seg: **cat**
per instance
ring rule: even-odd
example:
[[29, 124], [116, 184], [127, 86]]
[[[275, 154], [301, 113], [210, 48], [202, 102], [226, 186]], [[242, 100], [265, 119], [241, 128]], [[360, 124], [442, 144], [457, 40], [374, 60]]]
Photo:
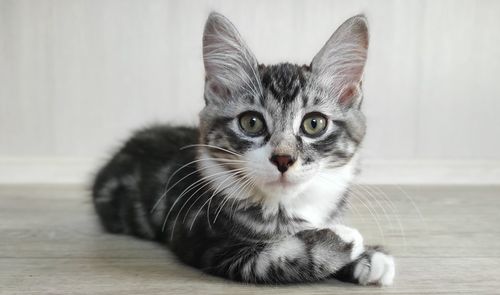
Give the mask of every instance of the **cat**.
[[200, 113], [199, 128], [165, 125], [149, 127], [136, 132], [97, 174], [93, 187], [93, 203], [104, 227], [108, 232], [129, 234], [166, 243], [181, 261], [210, 274], [242, 282], [271, 284], [310, 282], [334, 278], [360, 284], [391, 285], [395, 274], [394, 258], [379, 246], [365, 246], [360, 232], [342, 224], [340, 218], [345, 209], [350, 185], [357, 169], [358, 149], [364, 137], [366, 126], [361, 107], [363, 97], [361, 85], [368, 47], [368, 28], [366, 18], [361, 14], [348, 19], [337, 29], [309, 65], [286, 64], [260, 65], [232, 23], [220, 14], [212, 12], [207, 19], [203, 35], [203, 60], [206, 74], [204, 96], [205, 106]]

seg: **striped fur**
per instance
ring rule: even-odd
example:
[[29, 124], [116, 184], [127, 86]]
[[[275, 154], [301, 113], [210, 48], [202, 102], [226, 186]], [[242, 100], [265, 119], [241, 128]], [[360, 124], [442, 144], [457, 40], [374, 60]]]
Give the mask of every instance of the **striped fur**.
[[[175, 126], [154, 126], [137, 131], [97, 174], [93, 188], [94, 205], [105, 229], [114, 233], [124, 233], [165, 243], [184, 262], [208, 273], [239, 281], [258, 283], [293, 283], [317, 281], [333, 277], [362, 284], [391, 284], [394, 276], [394, 260], [379, 247], [364, 247], [363, 239], [358, 231], [341, 224], [341, 216], [349, 195], [348, 189], [357, 168], [357, 152], [365, 133], [365, 120], [360, 108], [362, 99], [361, 81], [368, 43], [366, 20], [362, 15], [351, 18], [337, 30], [308, 67], [286, 63], [268, 66], [259, 64], [232, 24], [220, 14], [212, 13], [205, 26], [203, 51], [206, 72], [205, 107], [200, 114], [199, 128]], [[258, 135], [247, 134], [239, 122], [240, 115], [250, 111], [260, 116], [265, 127]], [[306, 135], [302, 125], [307, 114], [321, 114], [328, 122], [319, 136]], [[270, 159], [274, 155], [286, 155], [293, 160], [286, 171], [278, 170]]]

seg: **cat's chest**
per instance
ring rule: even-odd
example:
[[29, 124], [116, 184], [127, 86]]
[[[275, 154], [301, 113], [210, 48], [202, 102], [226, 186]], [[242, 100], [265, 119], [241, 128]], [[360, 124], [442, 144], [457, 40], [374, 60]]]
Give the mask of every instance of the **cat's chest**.
[[304, 220], [304, 227], [323, 228], [329, 228], [337, 215], [338, 215], [339, 207], [346, 195], [348, 183], [332, 185], [321, 183], [314, 183], [311, 187], [304, 191], [292, 202], [287, 206], [288, 213], [295, 218]]
[[306, 225], [315, 228], [329, 228], [335, 220], [339, 213], [340, 206], [345, 200], [349, 186], [354, 176], [355, 164], [353, 160], [352, 162], [340, 168], [328, 171], [319, 176], [315, 177], [304, 189], [288, 202], [284, 202], [284, 205], [291, 216], [304, 220]]

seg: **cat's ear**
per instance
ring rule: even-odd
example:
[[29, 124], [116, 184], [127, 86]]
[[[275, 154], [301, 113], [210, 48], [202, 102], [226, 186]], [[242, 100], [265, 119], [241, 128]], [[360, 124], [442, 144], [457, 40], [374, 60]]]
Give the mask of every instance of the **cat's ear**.
[[318, 83], [328, 91], [341, 105], [350, 107], [357, 104], [361, 99], [361, 82], [366, 61], [369, 40], [367, 20], [364, 15], [357, 15], [346, 20], [333, 34], [323, 47], [314, 58], [311, 65], [313, 73]]
[[207, 103], [214, 102], [223, 102], [233, 97], [243, 90], [255, 94], [260, 93], [260, 80], [258, 76], [258, 64], [256, 59], [243, 40], [235, 27], [229, 20], [219, 13], [212, 12], [209, 16], [206, 23], [203, 36], [203, 51], [204, 65], [206, 74], [205, 95], [205, 99]]

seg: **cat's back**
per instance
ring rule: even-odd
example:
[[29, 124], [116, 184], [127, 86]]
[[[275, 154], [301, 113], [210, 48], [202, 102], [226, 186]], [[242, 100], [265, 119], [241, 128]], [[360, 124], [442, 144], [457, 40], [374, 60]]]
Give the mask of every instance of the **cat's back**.
[[193, 127], [166, 125], [157, 125], [148, 127], [135, 132], [133, 136], [128, 140], [120, 151], [120, 153], [125, 153], [138, 158], [153, 159], [164, 159], [168, 160], [172, 155], [177, 154], [184, 147], [197, 143], [198, 139], [198, 129]]

